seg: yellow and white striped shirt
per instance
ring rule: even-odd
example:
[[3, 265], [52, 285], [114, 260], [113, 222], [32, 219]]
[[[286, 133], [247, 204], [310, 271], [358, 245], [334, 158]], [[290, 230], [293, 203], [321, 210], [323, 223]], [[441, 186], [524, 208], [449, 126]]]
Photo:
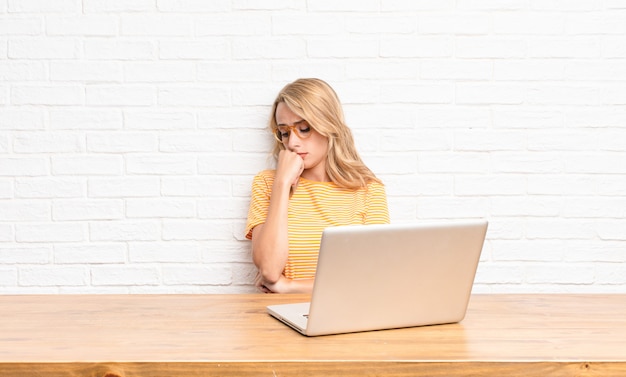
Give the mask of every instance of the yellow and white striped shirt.
[[[300, 178], [297, 188], [290, 199], [288, 207], [288, 226], [289, 254], [284, 273], [287, 278], [294, 279], [314, 278], [322, 232], [325, 227], [345, 225], [390, 223], [385, 190], [382, 184], [372, 181], [367, 187], [354, 190], [340, 187], [331, 182], [316, 182]], [[275, 170], [265, 170], [255, 176], [252, 186], [252, 194], [246, 229], [246, 238], [251, 239], [253, 227], [266, 222]]]

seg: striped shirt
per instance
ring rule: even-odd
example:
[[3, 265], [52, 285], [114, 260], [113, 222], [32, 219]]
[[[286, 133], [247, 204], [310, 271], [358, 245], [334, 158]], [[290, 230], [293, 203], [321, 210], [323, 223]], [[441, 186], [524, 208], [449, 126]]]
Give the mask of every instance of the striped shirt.
[[[288, 228], [289, 254], [284, 273], [287, 278], [294, 279], [303, 279], [314, 278], [316, 269], [321, 236], [323, 229], [329, 226], [390, 223], [385, 190], [382, 184], [372, 181], [367, 187], [354, 190], [340, 187], [331, 182], [317, 182], [300, 178], [297, 188], [290, 199], [288, 207]], [[251, 239], [253, 227], [265, 222], [267, 216], [275, 170], [265, 170], [256, 175], [253, 181], [251, 201], [245, 233], [247, 239]]]

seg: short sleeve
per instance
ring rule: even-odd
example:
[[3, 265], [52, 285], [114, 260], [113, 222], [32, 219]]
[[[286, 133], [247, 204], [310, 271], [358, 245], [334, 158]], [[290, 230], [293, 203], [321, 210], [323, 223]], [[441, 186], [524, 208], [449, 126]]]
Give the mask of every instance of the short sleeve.
[[252, 238], [252, 231], [254, 227], [265, 222], [267, 217], [271, 193], [271, 189], [273, 182], [273, 175], [271, 171], [263, 171], [255, 176], [252, 183], [251, 199], [245, 231], [245, 236], [248, 240]]
[[366, 203], [367, 207], [365, 215], [364, 224], [386, 224], [390, 222], [388, 207], [387, 202], [387, 198], [384, 185], [377, 182], [371, 182], [368, 186]]

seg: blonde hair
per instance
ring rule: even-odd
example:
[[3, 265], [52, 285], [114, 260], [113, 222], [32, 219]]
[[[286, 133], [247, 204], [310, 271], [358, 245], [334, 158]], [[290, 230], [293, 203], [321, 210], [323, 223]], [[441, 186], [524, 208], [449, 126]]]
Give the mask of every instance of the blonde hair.
[[[317, 132], [328, 139], [328, 148], [326, 160], [326, 172], [331, 180], [339, 186], [352, 189], [366, 187], [371, 181], [381, 182], [375, 175], [364, 163], [357, 152], [351, 130], [345, 123], [342, 107], [338, 97], [334, 90], [325, 82], [319, 79], [311, 78], [297, 80], [285, 86], [278, 94], [273, 104], [269, 124], [270, 131], [275, 132], [277, 127], [275, 115], [278, 104], [282, 102], [294, 113], [306, 120], [311, 127]], [[279, 152], [285, 148], [284, 144], [276, 140], [272, 152], [273, 156], [277, 160]]]

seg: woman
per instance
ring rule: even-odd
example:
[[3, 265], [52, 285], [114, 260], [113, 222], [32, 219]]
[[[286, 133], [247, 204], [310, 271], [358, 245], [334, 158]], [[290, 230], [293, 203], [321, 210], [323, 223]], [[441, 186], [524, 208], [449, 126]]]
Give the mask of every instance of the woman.
[[273, 151], [276, 162], [276, 170], [261, 171], [253, 180], [251, 202], [246, 229], [246, 237], [252, 240], [253, 261], [259, 272], [255, 284], [262, 291], [268, 293], [311, 293], [313, 285], [321, 236], [323, 228], [340, 225], [389, 223], [389, 217], [385, 191], [382, 183], [363, 162], [357, 153], [350, 129], [346, 126], [340, 101], [332, 88], [320, 79], [299, 79], [283, 88], [273, 103], [269, 126], [276, 139]]

